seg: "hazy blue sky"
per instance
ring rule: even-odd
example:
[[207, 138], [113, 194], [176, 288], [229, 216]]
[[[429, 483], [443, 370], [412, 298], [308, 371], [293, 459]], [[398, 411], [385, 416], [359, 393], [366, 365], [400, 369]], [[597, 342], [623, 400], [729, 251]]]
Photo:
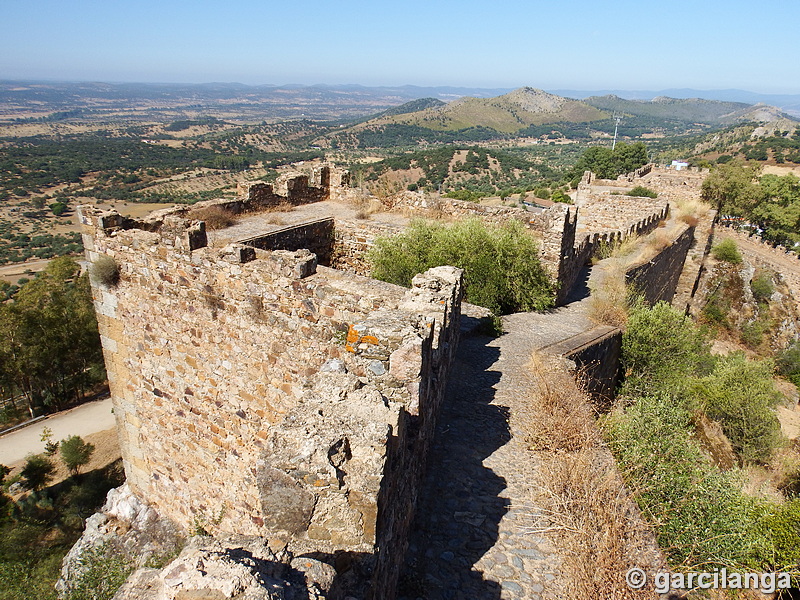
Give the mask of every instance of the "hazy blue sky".
[[800, 43], [797, 31], [800, 2], [793, 0], [661, 2], [619, 0], [435, 1], [307, 1], [235, 0], [208, 2], [201, 0], [0, 0], [0, 78], [24, 78], [120, 81], [282, 83], [358, 83], [366, 85], [437, 85], [592, 89], [739, 88], [763, 93], [778, 92], [800, 93]]

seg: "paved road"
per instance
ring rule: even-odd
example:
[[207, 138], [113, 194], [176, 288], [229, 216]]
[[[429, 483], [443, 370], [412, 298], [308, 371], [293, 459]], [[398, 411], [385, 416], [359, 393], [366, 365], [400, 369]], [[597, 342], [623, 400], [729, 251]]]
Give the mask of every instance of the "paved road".
[[115, 427], [115, 419], [112, 412], [112, 403], [110, 398], [87, 403], [76, 408], [53, 415], [34, 424], [11, 433], [0, 436], [0, 464], [11, 465], [22, 460], [29, 454], [42, 452], [45, 444], [39, 439], [45, 427], [49, 427], [53, 432], [52, 439], [57, 441], [72, 435], [84, 436], [106, 430]]

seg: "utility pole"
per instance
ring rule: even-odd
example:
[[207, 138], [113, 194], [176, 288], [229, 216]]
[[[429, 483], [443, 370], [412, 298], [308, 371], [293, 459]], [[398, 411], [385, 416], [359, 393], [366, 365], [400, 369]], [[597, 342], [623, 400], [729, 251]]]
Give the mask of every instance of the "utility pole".
[[615, 148], [617, 137], [618, 127], [622, 119], [622, 115], [618, 115], [615, 111], [612, 118], [615, 120], [615, 128], [613, 141], [612, 146], [612, 153]]

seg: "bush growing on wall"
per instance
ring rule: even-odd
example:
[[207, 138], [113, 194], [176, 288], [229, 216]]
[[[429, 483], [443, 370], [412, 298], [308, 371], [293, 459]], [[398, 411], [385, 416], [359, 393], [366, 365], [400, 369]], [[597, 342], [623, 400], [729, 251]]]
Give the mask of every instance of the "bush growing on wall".
[[554, 284], [539, 261], [537, 244], [519, 223], [512, 222], [502, 225], [486, 224], [476, 219], [469, 219], [449, 225], [424, 221], [414, 221], [404, 233], [390, 238], [379, 238], [369, 256], [372, 267], [372, 276], [381, 280], [409, 287], [413, 276], [434, 266], [451, 265], [465, 270], [466, 301], [491, 309], [496, 315], [522, 311], [543, 310], [554, 306]]

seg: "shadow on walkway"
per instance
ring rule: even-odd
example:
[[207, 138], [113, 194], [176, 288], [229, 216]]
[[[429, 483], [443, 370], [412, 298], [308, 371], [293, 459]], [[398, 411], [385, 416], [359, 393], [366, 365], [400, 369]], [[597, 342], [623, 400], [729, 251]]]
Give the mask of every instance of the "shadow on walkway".
[[462, 337], [439, 419], [435, 438], [410, 537], [404, 572], [397, 592], [400, 599], [451, 600], [466, 598], [473, 600], [499, 600], [501, 590], [498, 582], [483, 580], [483, 574], [471, 568], [497, 541], [500, 521], [509, 508], [509, 500], [501, 495], [506, 486], [504, 479], [482, 464], [483, 460], [509, 441], [508, 408], [491, 405], [501, 374], [499, 370], [490, 370], [500, 356], [499, 348], [488, 347], [489, 337]]

